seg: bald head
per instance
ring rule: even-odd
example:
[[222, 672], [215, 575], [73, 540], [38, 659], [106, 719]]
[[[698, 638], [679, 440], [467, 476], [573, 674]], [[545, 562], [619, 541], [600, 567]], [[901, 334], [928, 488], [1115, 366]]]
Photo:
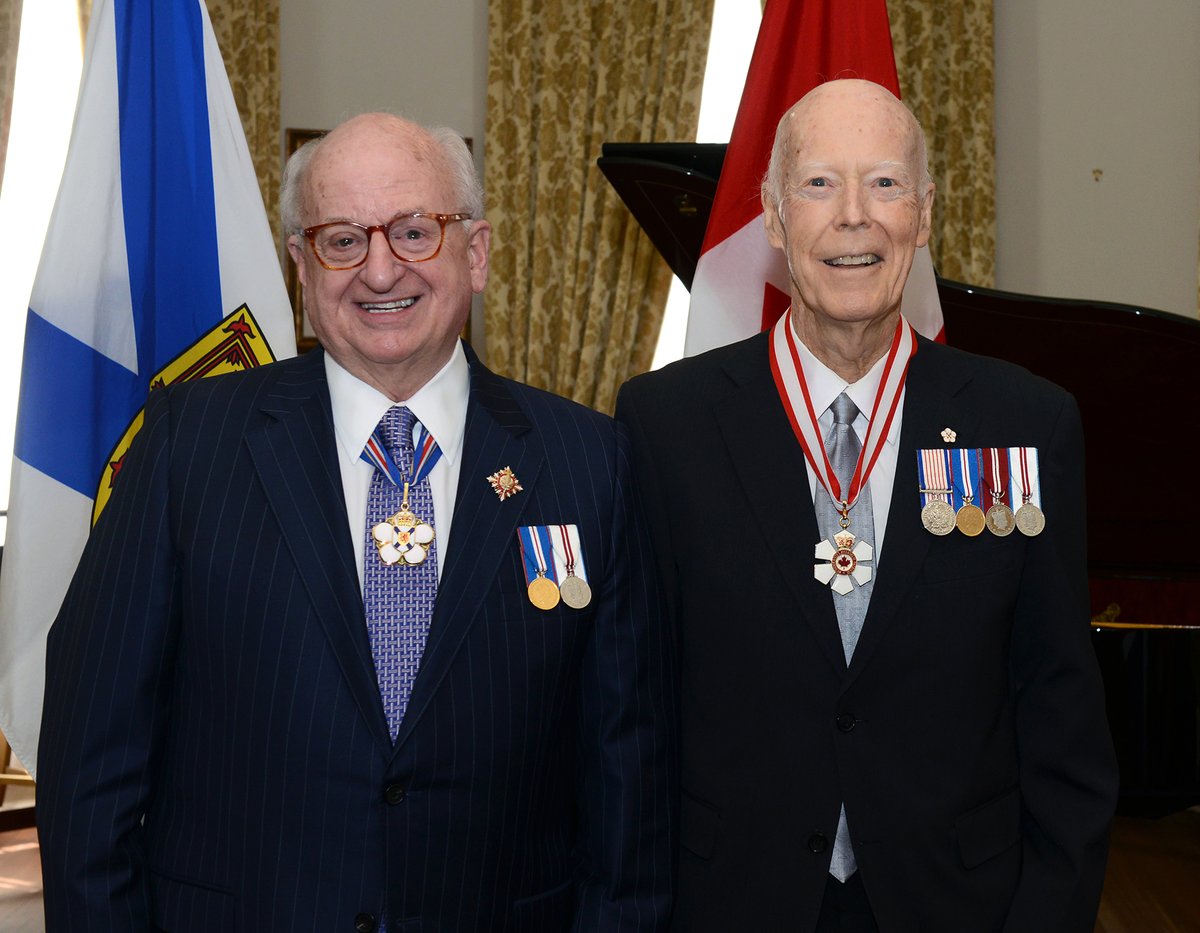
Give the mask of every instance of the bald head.
[[887, 89], [876, 83], [858, 79], [840, 79], [819, 85], [792, 106], [779, 121], [767, 173], [762, 186], [764, 202], [778, 207], [789, 193], [790, 173], [807, 139], [824, 134], [839, 136], [861, 135], [867, 125], [884, 128], [902, 142], [902, 148], [908, 155], [910, 166], [923, 192], [931, 185], [924, 134], [917, 120], [904, 104]]
[[477, 219], [483, 213], [483, 194], [469, 149], [456, 131], [443, 127], [426, 127], [398, 116], [386, 113], [366, 113], [348, 119], [327, 134], [302, 146], [289, 159], [283, 174], [280, 203], [284, 231], [288, 234], [296, 233], [313, 220], [305, 218], [312, 201], [311, 184], [360, 152], [371, 152], [385, 158], [389, 152], [428, 165], [445, 178], [454, 195], [455, 207]]

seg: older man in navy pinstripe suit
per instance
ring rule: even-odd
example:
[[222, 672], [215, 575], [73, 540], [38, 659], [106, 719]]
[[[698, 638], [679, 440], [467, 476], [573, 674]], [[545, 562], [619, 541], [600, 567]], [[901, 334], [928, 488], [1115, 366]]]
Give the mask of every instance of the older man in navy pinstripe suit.
[[[671, 903], [673, 667], [622, 433], [608, 418], [488, 372], [456, 338], [487, 276], [490, 233], [469, 154], [456, 136], [374, 113], [352, 119], [295, 157], [284, 184], [290, 249], [305, 286], [307, 313], [325, 349], [285, 363], [155, 391], [114, 498], [97, 526], [50, 638], [38, 791], [48, 930], [70, 930], [497, 931], [653, 931], [662, 928]], [[395, 514], [374, 515], [376, 482], [404, 459], [360, 460], [366, 442], [397, 404], [416, 420], [417, 462], [397, 479], [425, 488], [430, 515], [405, 502]], [[435, 569], [436, 601], [424, 619], [402, 576], [391, 630], [366, 621], [383, 603], [372, 582], [380, 573], [417, 574]], [[397, 705], [393, 690], [403, 676], [376, 643], [398, 633], [416, 673]], [[420, 454], [436, 448], [432, 470], [420, 477]]]

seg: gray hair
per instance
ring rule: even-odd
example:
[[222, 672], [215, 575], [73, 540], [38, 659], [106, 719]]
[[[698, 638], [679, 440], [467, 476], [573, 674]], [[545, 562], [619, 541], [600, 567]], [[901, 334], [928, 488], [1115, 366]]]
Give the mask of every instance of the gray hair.
[[[446, 127], [426, 127], [418, 125], [430, 138], [445, 162], [458, 202], [447, 209], [468, 212], [473, 220], [483, 217], [484, 195], [482, 184], [476, 171], [472, 154], [462, 136], [454, 130]], [[310, 162], [327, 136], [322, 136], [302, 144], [288, 159], [282, 175], [280, 197], [280, 211], [284, 236], [299, 234], [303, 229], [302, 215], [304, 194]], [[469, 220], [464, 226], [470, 227]]]
[[[787, 165], [790, 122], [787, 118], [792, 112], [790, 107], [777, 128], [770, 156], [768, 168], [761, 185], [762, 195], [778, 209], [782, 205], [786, 193], [784, 187]], [[933, 182], [929, 169], [927, 150], [923, 129], [916, 117], [905, 105], [912, 120], [917, 146], [917, 157], [922, 189], [926, 191]]]

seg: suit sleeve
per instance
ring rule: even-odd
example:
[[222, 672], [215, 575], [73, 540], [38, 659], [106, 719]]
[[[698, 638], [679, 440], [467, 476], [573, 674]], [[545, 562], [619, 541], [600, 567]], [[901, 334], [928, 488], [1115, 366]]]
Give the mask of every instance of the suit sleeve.
[[582, 669], [580, 720], [583, 835], [591, 869], [582, 887], [573, 931], [633, 931], [649, 933], [666, 929], [673, 890], [673, 860], [677, 834], [676, 801], [676, 678], [673, 643], [665, 623], [639, 496], [631, 484], [629, 454], [624, 429], [617, 431], [612, 521], [607, 544], [608, 560], [602, 574], [592, 577], [598, 584], [595, 626]]
[[142, 820], [152, 788], [154, 763], [169, 711], [171, 672], [179, 605], [168, 504], [169, 416], [167, 390], [151, 393], [143, 427], [128, 456], [118, 486], [90, 538], [48, 639], [46, 688], [38, 762], [37, 810], [48, 933], [150, 930], [150, 904]]
[[1117, 794], [1117, 771], [1105, 716], [1104, 693], [1090, 637], [1087, 581], [1083, 436], [1075, 400], [1066, 395], [1046, 448], [1039, 451], [1043, 507], [1047, 517], [1045, 531], [1030, 542], [1022, 575], [1012, 634], [1011, 667], [1024, 817], [1021, 879], [1004, 929], [1010, 933], [1092, 931], [1105, 872], [1108, 830]]

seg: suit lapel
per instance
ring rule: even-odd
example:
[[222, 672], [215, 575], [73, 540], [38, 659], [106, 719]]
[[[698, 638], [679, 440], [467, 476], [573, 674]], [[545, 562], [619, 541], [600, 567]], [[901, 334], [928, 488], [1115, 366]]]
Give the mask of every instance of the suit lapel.
[[[468, 347], [472, 381], [452, 530], [453, 546], [449, 549], [423, 659], [396, 743], [397, 750], [404, 744], [432, 699], [477, 616], [516, 535], [516, 531], [527, 504], [533, 500], [535, 487], [545, 461], [539, 438], [503, 380], [484, 368]], [[502, 502], [485, 477], [509, 465], [524, 487], [522, 492]]]
[[802, 449], [790, 426], [770, 373], [765, 336], [746, 346], [749, 352], [732, 360], [726, 370], [737, 388], [713, 410], [735, 471], [772, 558], [803, 618], [832, 666], [845, 670], [845, 664], [836, 615], [827, 588], [817, 585], [812, 575], [813, 548], [820, 537]]
[[285, 369], [261, 407], [267, 419], [263, 427], [247, 434], [247, 444], [275, 518], [283, 532], [297, 570], [362, 715], [382, 743], [391, 744], [379, 694], [365, 624], [351, 537], [348, 529], [322, 351], [314, 351], [291, 363], [277, 364]]
[[906, 379], [902, 426], [885, 536], [885, 547], [876, 577], [867, 615], [850, 667], [851, 680], [866, 666], [907, 595], [928, 553], [933, 536], [921, 525], [917, 457], [919, 449], [957, 446], [942, 439], [941, 431], [949, 426], [960, 436], [975, 436], [977, 416], [956, 397], [969, 380], [969, 373], [943, 356], [943, 348], [922, 338]]

